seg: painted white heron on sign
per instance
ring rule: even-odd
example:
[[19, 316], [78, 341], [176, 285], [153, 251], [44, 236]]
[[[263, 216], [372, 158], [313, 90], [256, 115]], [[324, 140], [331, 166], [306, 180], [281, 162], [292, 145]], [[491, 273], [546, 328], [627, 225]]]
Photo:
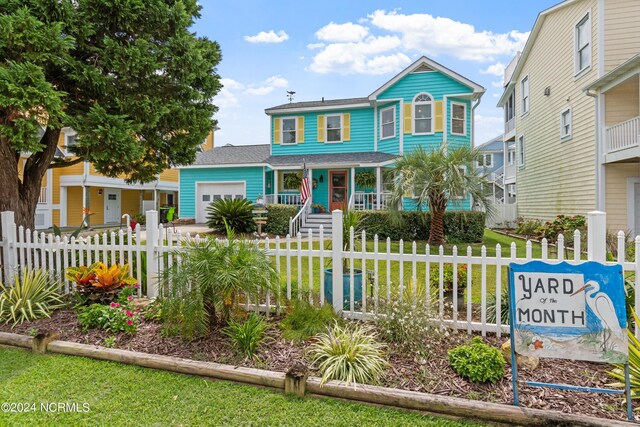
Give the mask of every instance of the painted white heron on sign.
[[620, 339], [624, 339], [624, 334], [619, 324], [618, 317], [615, 310], [614, 305], [610, 297], [604, 292], [600, 292], [600, 284], [593, 280], [589, 280], [586, 284], [571, 295], [572, 296], [584, 291], [586, 302], [591, 310], [596, 316], [602, 325], [603, 331], [603, 346], [605, 348], [609, 337], [613, 334]]

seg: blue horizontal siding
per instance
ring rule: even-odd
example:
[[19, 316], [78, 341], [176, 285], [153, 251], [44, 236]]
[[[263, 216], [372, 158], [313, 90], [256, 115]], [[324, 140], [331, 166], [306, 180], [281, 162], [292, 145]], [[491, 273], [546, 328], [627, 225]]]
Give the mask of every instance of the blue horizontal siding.
[[180, 169], [180, 196], [179, 214], [181, 218], [195, 218], [196, 194], [196, 183], [201, 182], [246, 181], [246, 197], [250, 200], [255, 202], [258, 196], [263, 193], [263, 167], [248, 167], [218, 168], [198, 168]]

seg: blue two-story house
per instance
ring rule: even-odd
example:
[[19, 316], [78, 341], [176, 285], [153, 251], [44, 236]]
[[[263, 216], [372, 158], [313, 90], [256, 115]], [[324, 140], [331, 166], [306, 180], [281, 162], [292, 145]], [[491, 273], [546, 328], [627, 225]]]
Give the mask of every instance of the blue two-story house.
[[[254, 201], [262, 199], [265, 203], [300, 204], [299, 178], [305, 164], [312, 184], [312, 197], [307, 207], [321, 206], [328, 211], [340, 208], [363, 209], [385, 209], [388, 198], [384, 169], [392, 166], [397, 157], [418, 147], [436, 148], [445, 143], [453, 147], [473, 144], [473, 112], [485, 90], [479, 85], [426, 57], [421, 57], [367, 97], [307, 102], [294, 102], [265, 109], [271, 121], [270, 144], [259, 145], [215, 147], [199, 154], [194, 164], [180, 168], [180, 216], [204, 222], [206, 215], [205, 208], [210, 202], [219, 198], [245, 197]], [[415, 208], [411, 194], [407, 194], [403, 204], [405, 209]], [[470, 209], [468, 200], [463, 206]]]

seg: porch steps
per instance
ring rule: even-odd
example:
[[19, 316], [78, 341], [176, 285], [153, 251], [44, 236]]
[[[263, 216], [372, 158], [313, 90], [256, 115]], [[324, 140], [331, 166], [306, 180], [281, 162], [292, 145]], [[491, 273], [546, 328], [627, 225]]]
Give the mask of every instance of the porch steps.
[[313, 237], [319, 237], [319, 232], [321, 224], [323, 227], [323, 235], [326, 237], [331, 237], [332, 233], [332, 221], [330, 213], [325, 213], [323, 214], [309, 214], [306, 221], [305, 225], [300, 228], [303, 238], [308, 236], [309, 229], [313, 231]]

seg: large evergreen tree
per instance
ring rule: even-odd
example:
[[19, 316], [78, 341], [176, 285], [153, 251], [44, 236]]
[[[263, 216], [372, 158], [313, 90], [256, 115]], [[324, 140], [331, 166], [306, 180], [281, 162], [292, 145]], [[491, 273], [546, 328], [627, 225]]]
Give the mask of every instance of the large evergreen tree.
[[[196, 0], [0, 0], [0, 163], [0, 211], [11, 210], [16, 212], [16, 223], [32, 228], [42, 179], [48, 168], [63, 167], [83, 161], [90, 161], [100, 173], [112, 177], [125, 174], [130, 182], [149, 182], [168, 166], [193, 162], [198, 147], [215, 124], [212, 117], [217, 109], [211, 101], [221, 87], [216, 69], [221, 57], [219, 44], [190, 32], [190, 28], [199, 15], [200, 7]], [[73, 146], [74, 159], [53, 159], [62, 127], [71, 127], [78, 132], [77, 145]], [[21, 154], [28, 155], [22, 176], [17, 172]]]

